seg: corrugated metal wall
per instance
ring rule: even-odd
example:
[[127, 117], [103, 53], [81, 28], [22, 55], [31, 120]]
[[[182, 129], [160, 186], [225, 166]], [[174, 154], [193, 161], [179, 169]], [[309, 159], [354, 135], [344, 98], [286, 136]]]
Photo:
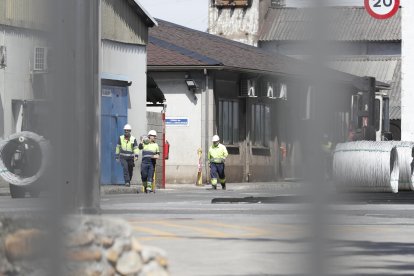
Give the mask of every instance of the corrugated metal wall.
[[148, 41], [148, 28], [132, 8], [128, 5], [127, 1], [113, 0], [103, 0], [101, 8], [102, 21], [102, 39], [106, 39], [125, 43], [146, 45]]
[[12, 26], [17, 27], [27, 28], [41, 30], [45, 30], [47, 27], [50, 19], [48, 10], [49, 6], [49, 0], [0, 0], [0, 24]]

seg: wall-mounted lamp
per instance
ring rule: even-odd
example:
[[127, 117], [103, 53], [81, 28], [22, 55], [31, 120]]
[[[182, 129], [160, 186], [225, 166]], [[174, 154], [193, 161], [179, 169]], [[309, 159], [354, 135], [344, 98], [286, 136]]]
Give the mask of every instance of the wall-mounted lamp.
[[185, 80], [187, 86], [189, 90], [195, 92], [198, 86], [197, 85], [195, 81], [195, 80], [187, 78]]

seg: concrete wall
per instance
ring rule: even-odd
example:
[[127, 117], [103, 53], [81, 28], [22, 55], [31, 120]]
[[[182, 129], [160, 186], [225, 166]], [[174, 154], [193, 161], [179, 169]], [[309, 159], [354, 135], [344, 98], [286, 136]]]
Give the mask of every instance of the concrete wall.
[[[189, 119], [189, 126], [166, 126], [166, 139], [170, 144], [169, 158], [166, 162], [166, 183], [195, 183], [197, 175], [197, 168], [198, 160], [197, 149], [202, 147], [202, 113], [201, 90], [196, 93], [189, 91], [185, 83], [185, 78], [186, 72], [151, 72], [150, 74], [163, 92], [165, 96], [167, 105], [166, 114], [166, 118], [177, 117]], [[197, 83], [201, 89], [204, 84], [200, 78], [192, 73], [191, 77], [196, 79]], [[149, 111], [154, 111], [158, 108], [148, 108]]]
[[34, 47], [42, 47], [47, 45], [41, 33], [31, 31], [17, 28], [0, 25], [0, 46], [6, 46], [7, 52], [7, 66], [4, 68], [0, 68], [0, 137], [3, 138], [21, 129], [16, 129], [17, 119], [13, 116], [12, 107], [12, 99], [33, 99], [33, 81], [34, 77], [33, 70], [33, 63]]
[[[233, 40], [251, 45], [256, 45], [259, 28], [259, 8], [261, 0], [252, 0], [252, 5], [248, 8], [219, 8], [214, 5], [214, 0], [209, 0], [209, 15], [208, 32], [217, 35]], [[270, 0], [268, 1], [270, 5]]]
[[138, 137], [147, 131], [146, 116], [146, 46], [127, 44], [105, 40], [102, 43], [102, 72], [112, 74], [125, 76], [132, 83], [129, 89], [129, 91], [128, 123], [132, 126], [133, 135]]

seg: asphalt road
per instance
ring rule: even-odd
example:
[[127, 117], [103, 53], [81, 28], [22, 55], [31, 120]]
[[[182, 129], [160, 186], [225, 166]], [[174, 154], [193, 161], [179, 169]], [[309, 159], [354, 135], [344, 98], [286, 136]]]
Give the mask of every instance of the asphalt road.
[[[103, 195], [101, 201], [102, 215], [121, 217], [128, 221], [143, 244], [160, 247], [167, 251], [171, 275], [313, 275], [322, 275], [322, 271], [329, 275], [414, 275], [414, 204], [414, 195], [410, 193], [390, 194], [367, 194], [349, 195], [339, 203], [326, 205], [316, 204], [304, 195], [297, 196], [297, 190], [287, 189], [282, 186], [251, 184], [249, 185], [230, 185], [227, 191], [213, 191], [205, 187], [184, 186], [158, 191], [154, 194], [123, 194]], [[43, 200], [23, 199], [13, 200], [3, 196], [0, 200], [0, 211], [10, 213], [23, 213], [32, 212], [40, 207]], [[220, 203], [212, 204], [213, 199]], [[263, 200], [245, 200], [246, 198]]]

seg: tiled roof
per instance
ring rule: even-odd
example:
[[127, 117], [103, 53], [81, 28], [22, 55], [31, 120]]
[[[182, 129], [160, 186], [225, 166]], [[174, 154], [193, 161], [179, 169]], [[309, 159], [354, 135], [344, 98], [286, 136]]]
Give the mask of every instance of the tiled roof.
[[337, 70], [360, 76], [372, 76], [376, 78], [376, 80], [389, 84], [391, 89], [388, 93], [390, 98], [390, 119], [401, 119], [401, 57], [393, 56], [367, 56], [363, 57], [343, 57], [337, 59], [331, 63], [331, 67]]
[[[147, 64], [149, 70], [171, 67], [179, 68], [179, 69], [192, 66], [203, 68], [210, 66], [220, 69], [243, 71], [294, 77], [311, 77], [316, 68], [307, 62], [275, 53], [270, 53], [259, 48], [230, 40], [222, 37], [191, 29], [165, 21], [157, 19], [158, 27], [149, 29], [148, 60]], [[320, 68], [325, 76], [329, 76], [330, 79], [349, 83], [354, 83], [356, 76], [351, 74], [329, 69]]]
[[[323, 14], [319, 13], [315, 15], [315, 11], [305, 8], [279, 8], [269, 9], [265, 17], [260, 30], [259, 41], [292, 41], [312, 39], [319, 28], [314, 28], [315, 24], [319, 24], [323, 29], [322, 34], [326, 35], [326, 39], [341, 41], [401, 41], [401, 8], [397, 14], [386, 20], [378, 20], [371, 17], [363, 7], [333, 7], [325, 9]], [[322, 17], [326, 18], [326, 22], [322, 22]], [[315, 17], [320, 21], [314, 21]]]
[[299, 67], [300, 62], [292, 58], [277, 54], [271, 54], [259, 48], [247, 45], [203, 32], [191, 29], [158, 19], [159, 26], [149, 29], [148, 62], [148, 66], [189, 65], [210, 66], [219, 66], [225, 68], [243, 69], [247, 70], [265, 72], [272, 74], [293, 74], [293, 67]]

